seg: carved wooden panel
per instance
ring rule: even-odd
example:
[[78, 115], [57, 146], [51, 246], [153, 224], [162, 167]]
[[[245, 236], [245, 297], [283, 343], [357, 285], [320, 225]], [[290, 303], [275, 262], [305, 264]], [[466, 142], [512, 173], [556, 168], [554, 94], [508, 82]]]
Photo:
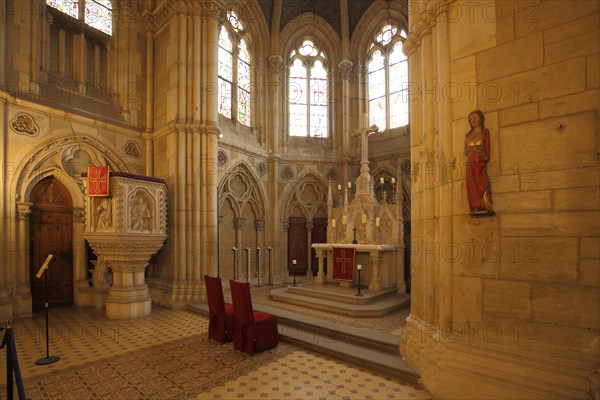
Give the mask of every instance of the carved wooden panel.
[[[44, 287], [45, 278], [48, 283], [47, 297], [49, 305], [68, 305], [73, 304], [73, 264], [72, 260], [73, 214], [70, 196], [62, 184], [52, 177], [39, 183], [33, 190], [31, 200], [34, 203], [31, 208], [30, 223], [30, 249], [31, 255], [30, 276], [33, 310], [43, 308], [45, 300]], [[55, 254], [45, 274], [41, 279], [35, 276], [49, 253]]]
[[[288, 240], [288, 267], [289, 275], [306, 275], [308, 262], [308, 241], [306, 223], [306, 219], [303, 217], [289, 217]], [[291, 261], [295, 259], [297, 262], [295, 269]]]

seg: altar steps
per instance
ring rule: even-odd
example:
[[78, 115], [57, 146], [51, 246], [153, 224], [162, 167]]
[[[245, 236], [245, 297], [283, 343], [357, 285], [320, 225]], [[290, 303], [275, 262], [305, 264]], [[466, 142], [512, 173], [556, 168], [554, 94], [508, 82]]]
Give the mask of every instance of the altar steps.
[[[415, 384], [419, 377], [418, 373], [407, 363], [401, 357], [399, 347], [401, 337], [385, 333], [356, 327], [326, 319], [304, 315], [274, 307], [260, 304], [253, 304], [254, 310], [271, 314], [277, 316], [279, 333], [281, 339], [305, 348], [391, 375], [402, 378]], [[200, 304], [189, 304], [188, 309], [208, 316], [208, 304], [198, 303]], [[231, 303], [226, 295], [225, 301]]]
[[408, 305], [410, 301], [410, 295], [405, 293], [397, 293], [397, 288], [391, 288], [374, 291], [362, 289], [361, 296], [357, 296], [357, 288], [343, 287], [332, 284], [320, 284], [306, 283], [295, 286], [290, 285], [286, 287], [274, 289], [270, 292], [272, 300], [352, 317], [361, 318], [374, 318], [384, 316]]

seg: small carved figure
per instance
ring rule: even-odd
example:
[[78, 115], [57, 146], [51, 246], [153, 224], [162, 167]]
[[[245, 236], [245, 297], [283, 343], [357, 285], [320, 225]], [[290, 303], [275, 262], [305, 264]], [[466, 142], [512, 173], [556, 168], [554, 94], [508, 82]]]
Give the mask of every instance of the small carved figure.
[[468, 203], [471, 215], [494, 215], [492, 203], [492, 197], [491, 186], [487, 170], [487, 164], [490, 158], [490, 135], [489, 130], [485, 128], [483, 112], [476, 110], [469, 114], [469, 123], [472, 129], [465, 135], [464, 150], [466, 157], [466, 180]]
[[104, 198], [101, 202], [99, 206], [97, 207], [97, 211], [99, 214], [96, 227], [96, 231], [99, 232], [105, 231], [111, 228], [112, 224], [112, 208], [110, 200], [108, 198]]
[[137, 231], [144, 231], [149, 230], [150, 212], [148, 202], [141, 192], [136, 195], [135, 203], [133, 206], [131, 212], [131, 229]]

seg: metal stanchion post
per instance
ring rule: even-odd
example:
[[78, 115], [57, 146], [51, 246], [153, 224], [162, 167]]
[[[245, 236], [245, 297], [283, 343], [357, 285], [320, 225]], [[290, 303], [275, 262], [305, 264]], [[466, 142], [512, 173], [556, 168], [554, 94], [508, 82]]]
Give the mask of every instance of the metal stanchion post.
[[269, 253], [269, 258], [268, 277], [268, 285], [271, 286], [272, 284], [272, 253], [273, 249], [272, 247], [268, 247], [267, 249]]
[[260, 287], [260, 278], [261, 270], [260, 266], [261, 262], [261, 251], [260, 247], [256, 247], [256, 260], [257, 280], [257, 287]]
[[233, 255], [234, 259], [233, 278], [234, 281], [237, 281], [237, 274], [238, 256], [238, 252], [237, 254], [238, 249], [236, 247], [232, 247]]
[[250, 282], [250, 255], [251, 249], [248, 247], [245, 248], [245, 249], [247, 253], [247, 258], [246, 277], [246, 282]]

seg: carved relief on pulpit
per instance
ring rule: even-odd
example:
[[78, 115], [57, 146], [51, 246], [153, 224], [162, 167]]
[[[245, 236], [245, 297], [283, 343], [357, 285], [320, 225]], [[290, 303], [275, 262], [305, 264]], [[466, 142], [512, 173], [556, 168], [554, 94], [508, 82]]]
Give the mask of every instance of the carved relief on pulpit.
[[147, 195], [143, 190], [139, 190], [129, 197], [129, 202], [130, 216], [129, 225], [131, 231], [144, 232], [152, 230], [152, 224], [153, 220], [151, 211], [152, 198]]
[[112, 209], [112, 203], [110, 198], [106, 197], [104, 198], [96, 198], [96, 203], [100, 203], [95, 208], [97, 216], [95, 228], [95, 232], [103, 232], [107, 231], [112, 230], [113, 226], [112, 219], [113, 214]]

